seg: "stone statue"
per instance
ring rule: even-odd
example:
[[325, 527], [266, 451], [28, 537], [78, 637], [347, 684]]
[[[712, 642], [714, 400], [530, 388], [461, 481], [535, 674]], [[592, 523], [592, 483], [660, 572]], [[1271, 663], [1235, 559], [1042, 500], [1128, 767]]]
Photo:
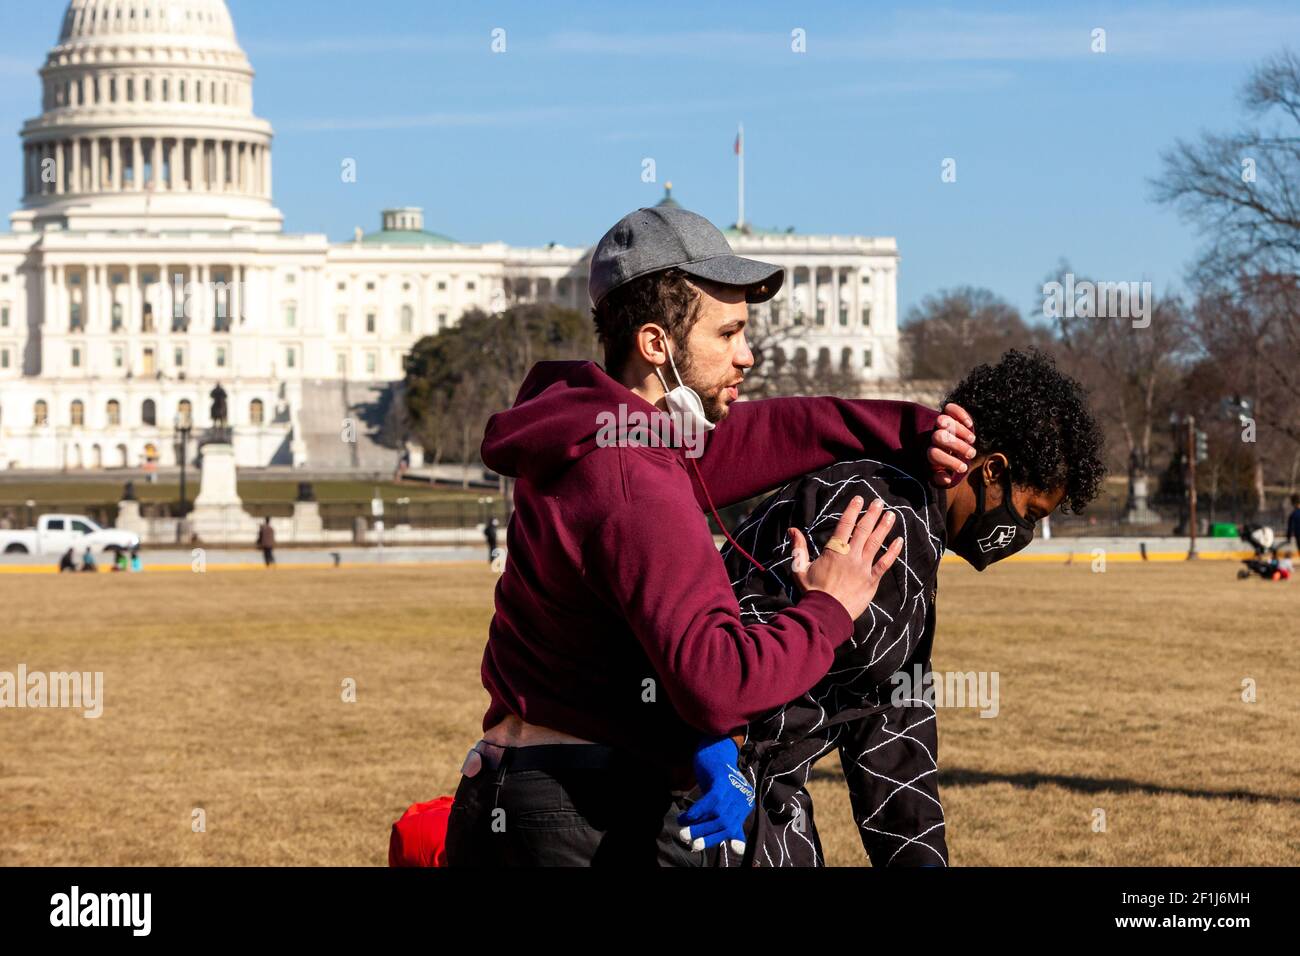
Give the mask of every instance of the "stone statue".
[[210, 395], [212, 402], [210, 414], [214, 428], [224, 429], [228, 424], [227, 394], [218, 381]]

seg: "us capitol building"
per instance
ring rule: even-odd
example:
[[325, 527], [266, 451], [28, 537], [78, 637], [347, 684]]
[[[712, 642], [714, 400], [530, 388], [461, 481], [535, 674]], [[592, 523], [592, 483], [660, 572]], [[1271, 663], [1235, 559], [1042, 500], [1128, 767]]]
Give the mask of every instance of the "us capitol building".
[[[471, 307], [494, 313], [523, 302], [551, 302], [587, 312], [587, 248], [460, 242], [426, 229], [421, 208], [385, 209], [379, 230], [336, 244], [323, 235], [287, 233], [273, 199], [272, 126], [253, 111], [253, 69], [239, 44], [224, 0], [70, 0], [56, 44], [39, 72], [43, 110], [21, 128], [23, 203], [0, 238], [0, 468], [93, 469], [177, 464], [176, 424], [188, 415], [197, 431], [208, 426], [209, 394], [218, 382], [227, 391], [237, 464], [246, 467], [274, 465], [391, 469], [398, 453], [365, 440], [342, 442], [343, 420], [360, 418], [403, 373], [402, 358], [416, 340], [453, 324]], [[832, 364], [872, 380], [897, 376], [896, 247], [894, 239], [771, 232], [746, 228], [727, 233], [738, 254], [770, 260], [787, 268], [786, 284], [776, 299], [755, 308], [755, 320], [800, 330], [789, 360]], [[611, 223], [628, 209], [610, 208]]]

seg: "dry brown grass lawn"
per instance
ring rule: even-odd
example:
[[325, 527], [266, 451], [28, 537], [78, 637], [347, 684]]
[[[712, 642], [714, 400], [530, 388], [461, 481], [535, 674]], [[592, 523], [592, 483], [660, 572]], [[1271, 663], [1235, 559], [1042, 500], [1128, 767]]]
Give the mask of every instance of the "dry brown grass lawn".
[[[477, 674], [496, 578], [482, 565], [421, 568], [75, 576], [0, 575], [0, 670], [104, 671], [104, 715], [96, 721], [66, 710], [0, 710], [0, 864], [384, 864], [389, 825], [407, 804], [454, 790], [460, 758], [475, 738], [485, 699]], [[943, 789], [953, 864], [1300, 864], [1300, 583], [1236, 582], [1233, 563], [1111, 564], [1104, 575], [1076, 566], [1011, 563], [978, 575], [962, 566], [944, 566], [935, 669], [1000, 673], [1000, 714], [983, 720], [974, 709], [943, 708], [939, 717]], [[815, 784], [819, 826], [832, 865], [864, 862], [834, 758], [822, 763]], [[190, 832], [194, 807], [206, 811], [207, 832]], [[1246, 677], [1258, 684], [1257, 703], [1240, 700]], [[344, 679], [356, 680], [357, 703], [340, 699]], [[1106, 812], [1106, 832], [1092, 831], [1097, 809]]]

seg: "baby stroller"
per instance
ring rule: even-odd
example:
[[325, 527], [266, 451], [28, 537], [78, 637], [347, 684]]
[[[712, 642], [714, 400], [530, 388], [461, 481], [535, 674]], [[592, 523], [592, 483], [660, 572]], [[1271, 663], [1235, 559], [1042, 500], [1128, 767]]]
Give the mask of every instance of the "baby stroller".
[[1241, 527], [1240, 538], [1251, 546], [1255, 553], [1253, 558], [1244, 559], [1241, 563], [1245, 566], [1237, 571], [1238, 580], [1244, 580], [1255, 574], [1266, 580], [1277, 581], [1290, 579], [1293, 568], [1290, 556], [1280, 557], [1275, 542], [1275, 535], [1271, 528], [1253, 524], [1246, 524]]

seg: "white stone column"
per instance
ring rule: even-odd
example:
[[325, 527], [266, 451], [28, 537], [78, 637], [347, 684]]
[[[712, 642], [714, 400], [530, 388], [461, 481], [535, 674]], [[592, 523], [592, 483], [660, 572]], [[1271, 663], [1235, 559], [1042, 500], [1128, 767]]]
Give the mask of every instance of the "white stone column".
[[270, 198], [272, 194], [272, 176], [271, 153], [269, 146], [263, 146], [264, 160], [263, 159], [264, 172], [264, 185], [263, 194], [265, 198]]
[[214, 191], [219, 192], [225, 192], [226, 165], [225, 154], [225, 142], [221, 140], [215, 141], [216, 153], [216, 160], [215, 164], [216, 176]]
[[56, 318], [54, 327], [57, 332], [68, 332], [70, 328], [69, 321], [70, 317], [67, 305], [67, 293], [65, 281], [66, 276], [65, 269], [62, 265], [54, 265], [54, 278], [55, 284], [54, 297], [56, 312]]
[[861, 328], [861, 267], [856, 267], [851, 270], [850, 281], [852, 286], [850, 295], [851, 299], [850, 332]]
[[818, 283], [817, 274], [818, 266], [815, 264], [808, 267], [809, 282], [808, 287], [810, 305], [810, 315], [808, 319], [809, 326], [816, 327], [818, 304]]
[[65, 173], [64, 151], [62, 142], [58, 142], [54, 144], [55, 148], [55, 155], [56, 185], [55, 191], [58, 195], [66, 192]]
[[71, 192], [79, 194], [84, 191], [84, 187], [82, 179], [81, 160], [81, 139], [74, 137], [71, 141], [71, 180], [73, 188]]
[[98, 306], [98, 292], [97, 287], [99, 266], [87, 264], [85, 272], [85, 298], [83, 314], [83, 322], [88, 333], [99, 333], [101, 329]]
[[115, 192], [120, 192], [122, 187], [121, 141], [119, 137], [112, 137], [109, 141], [109, 167], [110, 189]]
[[132, 136], [130, 140], [132, 152], [133, 170], [133, 176], [132, 187], [133, 191], [141, 191], [143, 188], [143, 168], [141, 141], [138, 136]]
[[242, 312], [243, 299], [242, 294], [242, 280], [243, 266], [235, 263], [231, 268], [231, 288], [229, 293], [228, 316], [229, 327], [233, 331], [239, 323], [239, 318]]
[[47, 336], [57, 329], [55, 318], [57, 306], [55, 299], [54, 267], [50, 265], [45, 265], [42, 270], [43, 285], [42, 290], [42, 320], [43, 332]]
[[208, 267], [202, 263], [192, 267], [196, 290], [193, 300], [192, 317], [192, 328], [201, 329], [205, 331], [210, 330], [209, 313], [209, 280]]
[[92, 171], [90, 187], [92, 192], [97, 192], [101, 191], [100, 187], [101, 181], [100, 142], [98, 135], [91, 139], [91, 161]]
[[127, 267], [127, 293], [124, 308], [124, 332], [131, 334], [138, 334], [142, 329], [142, 311], [139, 306], [138, 297], [138, 268], [134, 263]]
[[840, 324], [840, 262], [831, 264], [831, 307], [827, 311], [829, 315], [829, 325], [837, 330], [836, 334], [845, 334], [839, 332]]

